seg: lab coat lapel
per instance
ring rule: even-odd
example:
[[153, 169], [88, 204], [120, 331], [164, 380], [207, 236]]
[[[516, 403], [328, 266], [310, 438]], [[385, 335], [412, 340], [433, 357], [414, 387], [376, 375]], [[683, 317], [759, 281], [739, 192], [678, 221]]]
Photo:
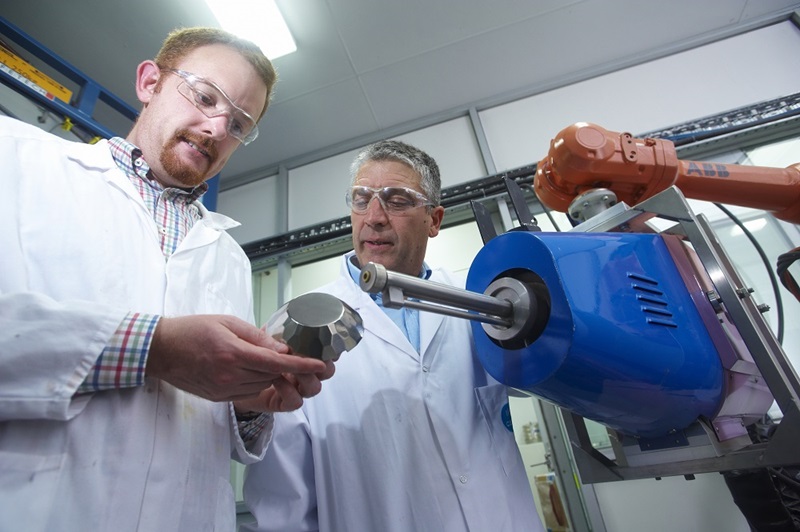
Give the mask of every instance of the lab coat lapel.
[[75, 143], [69, 155], [75, 162], [90, 169], [101, 172], [107, 182], [118, 189], [139, 206], [146, 211], [146, 207], [141, 196], [124, 172], [118, 168], [109, 150], [107, 141], [103, 140], [93, 145]]
[[200, 210], [202, 218], [196, 222], [179, 246], [177, 251], [195, 249], [212, 243], [218, 239], [223, 231], [240, 225], [240, 223], [224, 215], [210, 211], [198, 202], [197, 204]]
[[372, 299], [369, 294], [363, 291], [351, 278], [344, 257], [341, 268], [340, 274], [347, 282], [342, 284], [345, 288], [343, 293], [332, 293], [346, 301], [361, 315], [364, 329], [416, 360], [420, 357], [403, 333], [397, 326]]
[[75, 143], [71, 146], [69, 156], [77, 163], [89, 169], [102, 173], [103, 177], [110, 186], [118, 190], [128, 198], [136, 206], [138, 215], [145, 223], [145, 227], [151, 227], [153, 237], [158, 238], [158, 230], [147, 208], [141, 195], [125, 173], [117, 166], [108, 147], [108, 141], [102, 140], [95, 144], [85, 144]]
[[[359, 298], [364, 328], [379, 338], [411, 357], [415, 360], [419, 360], [420, 357], [403, 332], [371, 298], [367, 293], [361, 292]], [[351, 283], [355, 289], [360, 291], [360, 288]]]
[[[117, 166], [112, 157], [105, 140], [95, 145], [86, 145], [76, 144], [75, 151], [77, 161], [86, 166], [102, 171], [107, 181], [126, 195], [139, 206], [145, 218], [151, 220], [150, 215], [139, 192], [129, 179]], [[209, 211], [199, 200], [197, 203], [202, 217], [192, 228], [181, 243], [178, 249], [195, 249], [212, 243], [218, 239], [222, 231], [239, 226], [238, 222], [221, 214]], [[157, 231], [155, 225], [151, 223], [153, 230]]]
[[383, 340], [410, 356], [415, 360], [420, 360], [420, 355], [416, 351], [400, 328], [388, 317], [384, 311], [373, 302], [375, 310], [374, 315], [374, 319], [369, 321], [371, 326], [366, 328]]
[[[430, 312], [420, 311], [420, 350], [425, 364], [430, 365], [434, 363], [430, 358], [437, 352], [443, 351], [441, 346], [436, 344], [436, 338], [442, 332], [441, 329], [445, 328], [445, 316], [440, 314]], [[431, 281], [460, 288], [464, 288], [463, 283], [459, 284], [459, 280], [451, 278], [448, 274], [438, 269], [434, 269], [429, 277]]]
[[[434, 338], [442, 326], [444, 319], [444, 315], [424, 311], [420, 311], [420, 351], [423, 360], [432, 355], [427, 355], [428, 350]], [[426, 361], [427, 363], [432, 361]]]

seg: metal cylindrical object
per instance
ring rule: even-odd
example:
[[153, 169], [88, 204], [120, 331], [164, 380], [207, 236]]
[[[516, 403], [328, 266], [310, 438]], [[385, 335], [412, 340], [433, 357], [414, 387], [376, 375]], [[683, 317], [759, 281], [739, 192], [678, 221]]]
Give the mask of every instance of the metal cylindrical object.
[[[501, 319], [497, 320], [482, 320], [480, 316], [456, 315], [459, 317], [508, 325], [512, 324], [513, 306], [509, 301], [410, 276], [386, 270], [382, 265], [370, 262], [365, 265], [362, 269], [360, 280], [360, 288], [370, 293], [387, 293], [393, 287], [400, 289], [405, 298], [415, 298], [425, 301], [486, 314]], [[416, 305], [405, 305], [412, 307], [437, 312], [436, 308]], [[444, 314], [448, 312], [439, 312]]]
[[334, 296], [323, 293], [312, 292], [293, 299], [276, 311], [268, 322], [265, 328], [267, 333], [291, 347], [295, 354], [319, 359], [336, 361], [342, 353], [355, 347], [362, 338], [363, 326], [361, 316], [348, 305]]
[[512, 323], [506, 327], [500, 327], [488, 324], [482, 324], [483, 331], [493, 339], [501, 341], [512, 341], [524, 338], [528, 335], [537, 317], [538, 303], [536, 296], [530, 291], [528, 286], [516, 279], [508, 277], [500, 277], [488, 286], [485, 293], [488, 297], [492, 297], [509, 303], [512, 307]]

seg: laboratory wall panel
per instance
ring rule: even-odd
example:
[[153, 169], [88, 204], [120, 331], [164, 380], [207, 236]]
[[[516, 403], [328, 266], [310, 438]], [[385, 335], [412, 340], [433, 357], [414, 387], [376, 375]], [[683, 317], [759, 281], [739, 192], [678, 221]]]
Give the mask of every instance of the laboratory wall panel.
[[[800, 88], [800, 29], [791, 22], [785, 22], [743, 34], [690, 50], [482, 111], [480, 117], [497, 170], [501, 171], [535, 163], [546, 155], [551, 139], [566, 126], [576, 122], [592, 122], [612, 131], [626, 131], [636, 135], [799, 92]], [[552, 60], [558, 60], [556, 51]]]

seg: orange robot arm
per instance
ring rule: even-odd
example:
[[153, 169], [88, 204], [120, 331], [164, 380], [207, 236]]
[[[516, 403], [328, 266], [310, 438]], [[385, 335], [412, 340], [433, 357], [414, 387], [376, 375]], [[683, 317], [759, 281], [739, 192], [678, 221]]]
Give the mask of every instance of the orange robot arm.
[[777, 218], [794, 223], [800, 223], [800, 163], [786, 168], [774, 168], [678, 160], [674, 145], [671, 141], [651, 138], [637, 139], [628, 133], [615, 133], [591, 123], [576, 123], [564, 129], [552, 140], [549, 153], [538, 165], [534, 185], [537, 196], [546, 206], [566, 213], [571, 201], [577, 196], [592, 189], [607, 188], [614, 192], [619, 200], [634, 205], [675, 184], [687, 198], [731, 204], [770, 211]]

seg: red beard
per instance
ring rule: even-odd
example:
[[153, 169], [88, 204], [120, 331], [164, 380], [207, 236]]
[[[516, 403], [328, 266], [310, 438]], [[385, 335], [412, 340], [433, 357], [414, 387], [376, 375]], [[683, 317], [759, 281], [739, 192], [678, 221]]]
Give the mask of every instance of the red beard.
[[208, 175], [208, 171], [200, 171], [185, 164], [178, 155], [176, 149], [179, 144], [188, 141], [204, 151], [208, 158], [208, 168], [217, 160], [217, 150], [214, 141], [208, 138], [195, 135], [187, 129], [178, 131], [167, 143], [163, 148], [160, 155], [160, 163], [167, 174], [187, 188], [193, 188], [199, 185], [212, 176]]

